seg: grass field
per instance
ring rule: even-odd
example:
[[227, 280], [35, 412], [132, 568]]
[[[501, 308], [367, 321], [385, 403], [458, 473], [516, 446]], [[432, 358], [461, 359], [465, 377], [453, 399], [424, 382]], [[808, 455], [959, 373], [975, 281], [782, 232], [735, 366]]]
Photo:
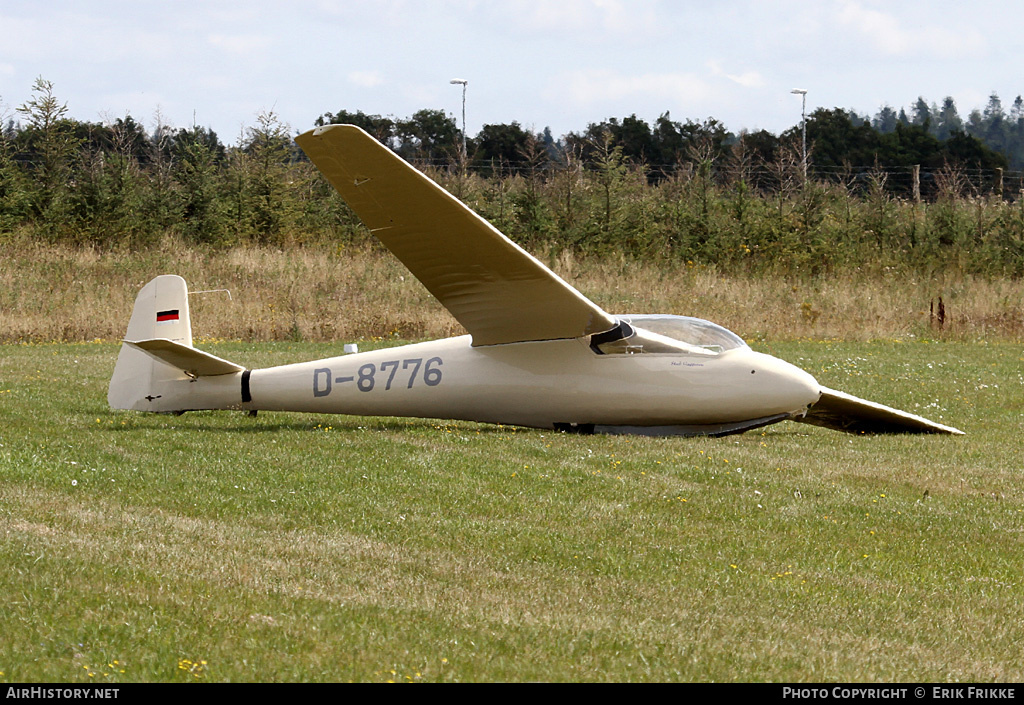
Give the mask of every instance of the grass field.
[[[367, 338], [431, 339], [459, 334], [463, 329], [394, 256], [378, 245], [278, 249], [251, 245], [227, 249], [189, 247], [170, 237], [153, 249], [104, 251], [18, 240], [0, 245], [13, 255], [0, 258], [0, 343], [118, 340], [123, 334], [137, 292], [157, 274], [181, 274], [195, 293], [190, 299], [195, 335], [226, 340], [331, 342]], [[926, 337], [952, 341], [1024, 341], [1024, 279], [962, 276], [941, 271], [926, 275], [894, 270], [868, 271], [850, 270], [819, 277], [733, 273], [685, 261], [640, 260], [614, 256], [586, 257], [566, 252], [537, 255], [586, 296], [611, 313], [670, 313], [708, 318], [752, 340], [816, 338], [861, 341], [880, 339]], [[945, 322], [936, 320], [940, 299], [944, 305]]]
[[[6, 345], [0, 353], [0, 681], [405, 681], [554, 680], [1021, 681], [1024, 638], [1024, 501], [1020, 439], [1024, 426], [1024, 355], [1020, 345], [949, 342], [837, 342], [805, 340], [754, 345], [808, 369], [825, 385], [909, 410], [966, 430], [966, 437], [856, 437], [789, 422], [724, 440], [586, 436], [441, 421], [219, 412], [164, 416], [109, 411], [105, 396], [117, 349], [114, 343]], [[209, 343], [201, 348], [251, 367], [324, 357], [338, 346], [309, 343]]]

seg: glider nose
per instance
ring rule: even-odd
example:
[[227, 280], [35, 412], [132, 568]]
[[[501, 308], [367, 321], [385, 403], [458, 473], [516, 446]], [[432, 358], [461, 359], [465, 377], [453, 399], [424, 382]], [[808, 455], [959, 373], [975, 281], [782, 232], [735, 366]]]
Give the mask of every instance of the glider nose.
[[757, 385], [767, 397], [771, 398], [772, 404], [777, 406], [777, 413], [803, 413], [820, 398], [821, 387], [813, 376], [796, 366], [772, 356], [756, 352], [751, 374], [755, 378], [760, 375], [762, 378]]

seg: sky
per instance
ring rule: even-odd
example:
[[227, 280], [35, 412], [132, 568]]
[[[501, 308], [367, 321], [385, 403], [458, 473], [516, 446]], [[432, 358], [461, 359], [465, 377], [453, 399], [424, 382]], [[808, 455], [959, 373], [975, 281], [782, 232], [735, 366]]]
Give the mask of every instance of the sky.
[[801, 103], [793, 88], [806, 89], [807, 109], [842, 107], [873, 116], [883, 105], [909, 109], [920, 95], [932, 104], [952, 95], [963, 118], [998, 92], [1006, 109], [1024, 89], [1020, 66], [1019, 32], [1024, 23], [1024, 2], [931, 0], [713, 0], [308, 0], [304, 3], [263, 0], [131, 0], [0, 0], [0, 117], [19, 119], [17, 108], [30, 99], [38, 76], [53, 83], [54, 94], [77, 120], [109, 122], [129, 114], [151, 131], [159, 122], [173, 127], [208, 126], [227, 144], [235, 144], [260, 113], [272, 112], [296, 133], [309, 129], [320, 114], [345, 110], [405, 118], [424, 108], [443, 110], [461, 122], [462, 88], [449, 80], [466, 79], [466, 132], [472, 137], [486, 124], [517, 122], [537, 132], [549, 126], [556, 137], [611, 117], [635, 115], [651, 123], [667, 111], [674, 120], [717, 118], [731, 131], [766, 129], [777, 134], [800, 123]]

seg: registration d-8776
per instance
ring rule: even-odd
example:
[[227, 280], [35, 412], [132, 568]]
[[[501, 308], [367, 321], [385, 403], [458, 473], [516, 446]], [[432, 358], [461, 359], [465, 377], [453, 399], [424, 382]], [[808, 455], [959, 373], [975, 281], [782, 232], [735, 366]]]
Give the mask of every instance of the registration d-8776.
[[361, 392], [367, 393], [375, 390], [388, 391], [394, 388], [405, 388], [410, 389], [421, 384], [432, 387], [441, 384], [443, 361], [441, 357], [433, 357], [426, 360], [422, 358], [411, 358], [385, 361], [378, 364], [366, 363], [359, 367], [355, 375], [341, 376], [334, 376], [330, 368], [318, 368], [314, 370], [312, 384], [314, 397], [323, 397], [329, 395], [334, 387], [352, 384]]

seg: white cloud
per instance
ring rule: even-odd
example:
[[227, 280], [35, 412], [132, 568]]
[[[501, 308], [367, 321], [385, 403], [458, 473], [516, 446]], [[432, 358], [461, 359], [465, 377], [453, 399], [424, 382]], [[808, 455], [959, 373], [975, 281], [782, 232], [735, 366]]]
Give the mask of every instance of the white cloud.
[[435, 85], [427, 84], [403, 84], [399, 89], [400, 94], [409, 105], [422, 106], [431, 106], [439, 104], [442, 100], [441, 93]]
[[576, 103], [589, 105], [613, 102], [632, 97], [651, 97], [677, 101], [681, 98], [692, 100], [702, 100], [710, 97], [714, 92], [706, 82], [691, 74], [679, 73], [651, 73], [640, 75], [621, 75], [610, 71], [594, 70], [572, 72], [553, 83], [549, 92], [552, 98], [558, 98], [555, 94], [567, 96]]
[[212, 34], [207, 36], [207, 41], [212, 45], [223, 50], [228, 53], [241, 56], [262, 53], [271, 45], [271, 40], [264, 36], [256, 34]]
[[182, 40], [166, 30], [137, 26], [123, 18], [95, 17], [75, 12], [59, 11], [43, 18], [0, 16], [3, 40], [0, 50], [5, 56], [34, 61], [54, 60], [97, 63], [108, 61], [170, 58], [180, 53]]
[[903, 56], [921, 52], [944, 58], [967, 55], [983, 48], [985, 44], [982, 36], [978, 31], [965, 28], [949, 29], [933, 25], [904, 27], [896, 16], [882, 11], [868, 8], [853, 0], [844, 0], [838, 16], [841, 23], [858, 31], [880, 51], [889, 55]]
[[665, 28], [659, 18], [658, 0], [558, 0], [509, 0], [502, 4], [502, 14], [513, 24], [524, 30], [536, 33], [571, 33], [590, 32], [614, 35], [641, 41], [647, 37], [661, 34]]
[[383, 84], [383, 79], [379, 72], [375, 71], [350, 71], [347, 77], [350, 83], [362, 87], [373, 87]]
[[723, 77], [741, 86], [748, 88], [756, 88], [765, 85], [765, 81], [760, 73], [752, 70], [737, 74], [731, 74], [722, 69], [718, 61], [707, 61], [707, 65], [713, 75]]

